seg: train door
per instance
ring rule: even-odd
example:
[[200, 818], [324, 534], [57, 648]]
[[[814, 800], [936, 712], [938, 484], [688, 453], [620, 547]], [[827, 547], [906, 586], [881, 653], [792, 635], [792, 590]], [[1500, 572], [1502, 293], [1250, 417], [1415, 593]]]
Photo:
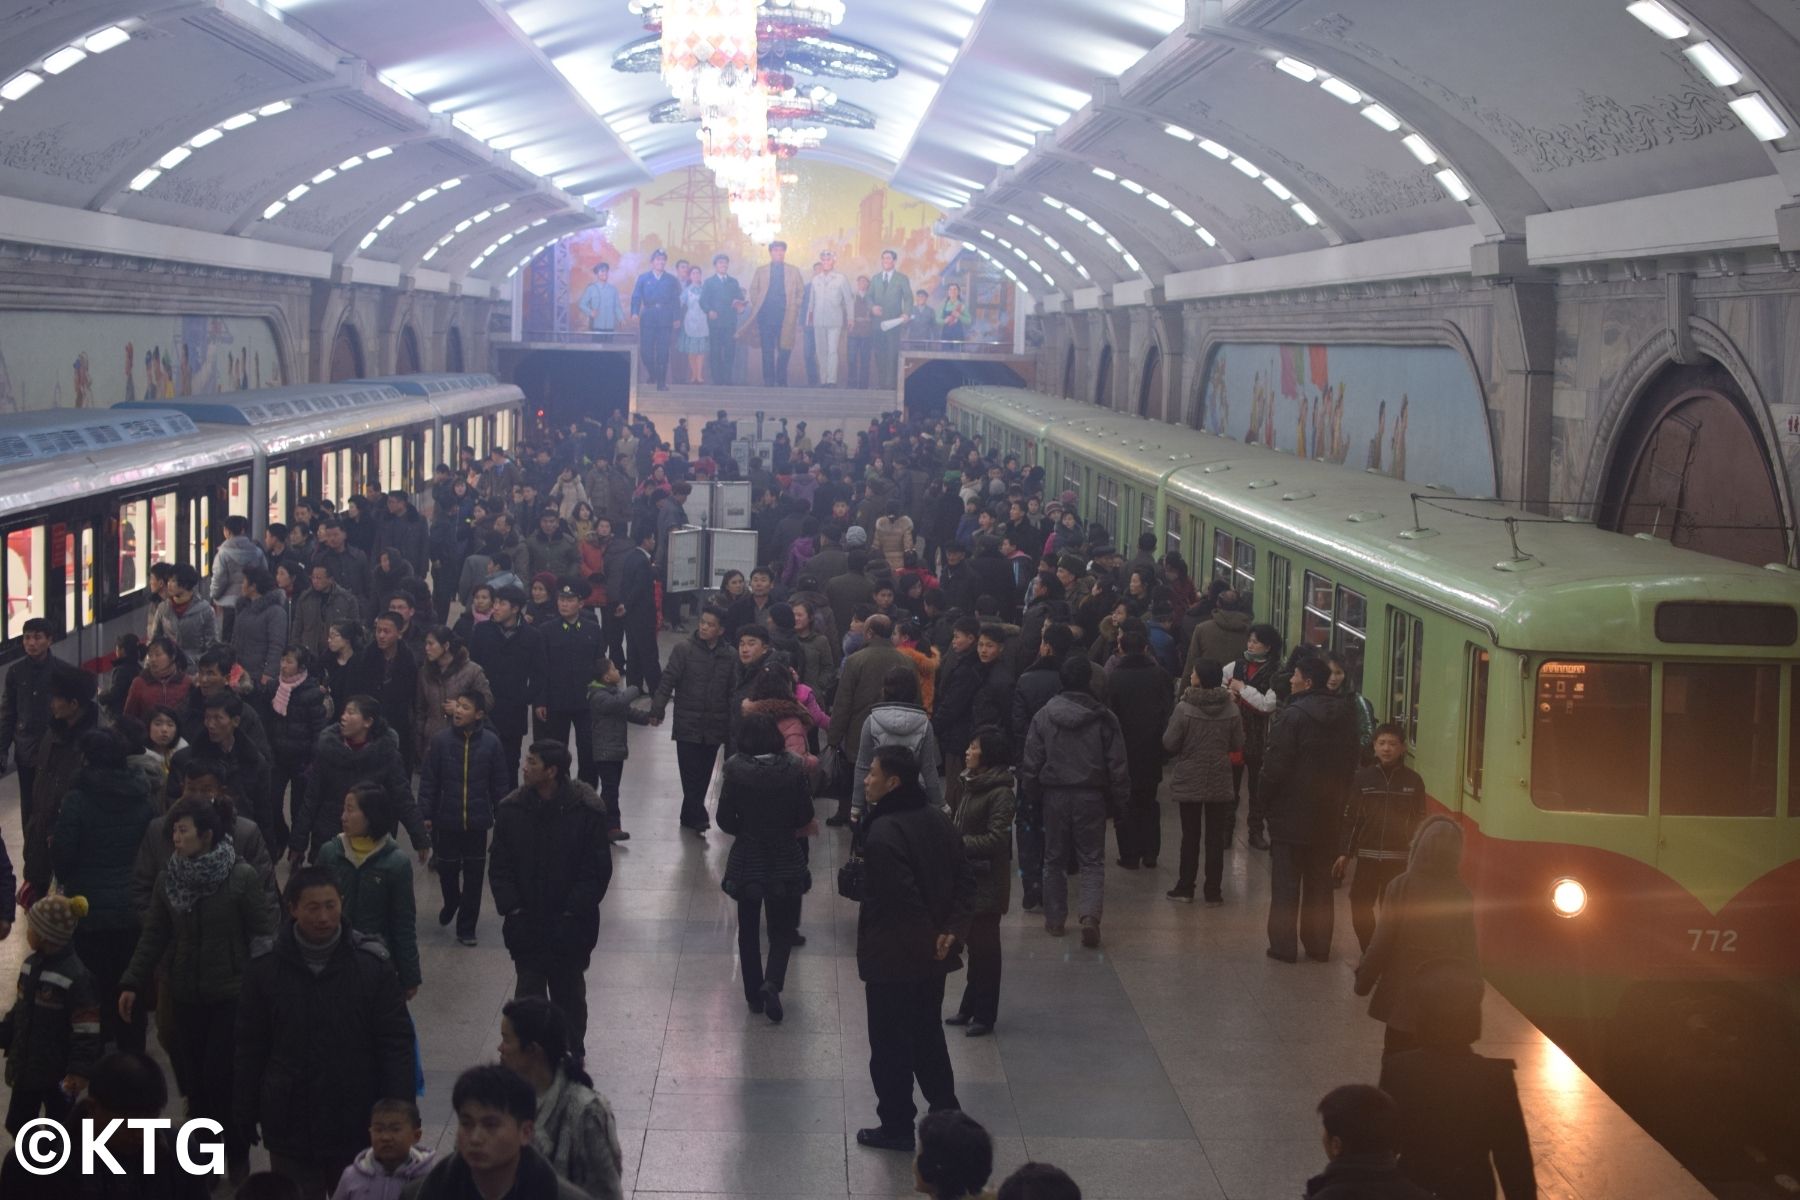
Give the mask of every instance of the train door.
[[9, 642], [22, 636], [27, 620], [49, 617], [48, 573], [49, 539], [45, 525], [39, 522], [7, 529], [4, 536], [5, 552], [4, 563], [0, 567], [0, 592], [4, 597], [4, 637]]
[[356, 489], [353, 462], [356, 457], [353, 451], [346, 446], [325, 451], [321, 458], [321, 479], [320, 498], [330, 500], [340, 513]]
[[287, 523], [292, 510], [291, 499], [292, 474], [288, 463], [269, 465], [268, 472], [267, 511], [266, 518], [269, 523]]
[[1483, 822], [1488, 701], [1492, 654], [1488, 648], [1468, 642], [1465, 651], [1463, 688], [1464, 692], [1462, 752], [1460, 776], [1461, 809], [1470, 813], [1478, 824]]

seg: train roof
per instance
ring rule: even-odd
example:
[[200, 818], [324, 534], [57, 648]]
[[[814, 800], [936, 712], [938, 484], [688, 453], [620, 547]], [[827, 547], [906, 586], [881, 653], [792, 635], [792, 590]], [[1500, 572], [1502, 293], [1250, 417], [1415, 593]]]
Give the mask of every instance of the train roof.
[[[1759, 568], [1682, 549], [1662, 540], [1603, 531], [1586, 522], [1557, 520], [1439, 488], [1307, 460], [1203, 432], [1013, 389], [970, 387], [956, 390], [954, 400], [1009, 423], [1022, 419], [1056, 445], [1111, 465], [1140, 481], [1152, 475], [1174, 496], [1267, 534], [1325, 561], [1345, 564], [1437, 609], [1484, 626], [1500, 646], [1549, 652], [1640, 653], [1656, 640], [1656, 608], [1664, 602], [1793, 606], [1800, 595], [1800, 573], [1778, 563]], [[1759, 655], [1797, 649], [1791, 642], [1782, 647], [1756, 646]], [[1518, 518], [1514, 532], [1504, 522], [1508, 516]]]
[[185, 414], [162, 408], [149, 408], [137, 413], [123, 414], [107, 409], [51, 409], [9, 414], [0, 435], [0, 469], [27, 462], [41, 462], [71, 455], [192, 435], [197, 430], [192, 420]]
[[500, 383], [493, 375], [484, 373], [463, 373], [459, 374], [426, 374], [380, 377], [359, 382], [393, 387], [406, 395], [423, 398], [431, 404], [440, 417], [448, 419], [503, 404], [516, 403], [524, 399], [524, 392], [515, 385]]
[[[0, 464], [0, 517], [40, 511], [92, 497], [131, 491], [148, 492], [156, 490], [159, 483], [193, 471], [249, 464], [256, 448], [242, 431], [195, 428], [182, 414], [146, 412], [128, 417], [136, 421], [154, 421], [167, 430], [185, 422], [185, 430], [167, 436], [150, 435], [110, 445], [93, 439], [94, 429], [106, 429], [104, 424], [86, 425], [82, 433], [89, 443], [80, 449], [65, 441], [57, 454]], [[0, 441], [20, 435], [20, 422], [9, 419]], [[67, 431], [70, 423], [65, 419], [48, 423], [52, 430]]]
[[364, 381], [349, 381], [344, 383], [303, 385], [150, 401], [127, 401], [114, 405], [115, 410], [157, 409], [178, 411], [204, 423], [259, 427], [300, 420], [314, 421], [321, 416], [374, 409], [405, 400], [399, 390], [387, 384]]

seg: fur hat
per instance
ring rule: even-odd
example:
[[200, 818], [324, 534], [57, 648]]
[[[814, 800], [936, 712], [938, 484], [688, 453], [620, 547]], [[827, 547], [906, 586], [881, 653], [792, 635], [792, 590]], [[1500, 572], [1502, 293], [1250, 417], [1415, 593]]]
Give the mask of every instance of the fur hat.
[[60, 946], [69, 944], [72, 940], [77, 922], [88, 914], [89, 904], [83, 896], [69, 897], [57, 894], [42, 897], [30, 907], [28, 914], [29, 927], [43, 942]]

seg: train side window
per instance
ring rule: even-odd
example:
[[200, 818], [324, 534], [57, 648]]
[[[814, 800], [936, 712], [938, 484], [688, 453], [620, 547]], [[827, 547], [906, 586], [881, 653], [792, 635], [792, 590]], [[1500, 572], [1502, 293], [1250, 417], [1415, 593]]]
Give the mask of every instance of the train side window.
[[1231, 534], [1223, 529], [1215, 529], [1213, 541], [1213, 567], [1210, 577], [1230, 583], [1235, 563], [1235, 539]]
[[45, 526], [39, 525], [10, 531], [6, 535], [6, 553], [4, 583], [6, 610], [6, 639], [21, 637], [26, 620], [46, 616], [47, 568], [47, 540]]
[[1269, 623], [1279, 631], [1285, 641], [1289, 634], [1288, 610], [1291, 599], [1291, 561], [1284, 556], [1271, 553], [1269, 564], [1269, 581], [1268, 592], [1270, 601], [1268, 613]]
[[1401, 724], [1406, 730], [1409, 744], [1417, 745], [1423, 666], [1423, 648], [1424, 626], [1421, 620], [1402, 610], [1389, 607], [1389, 693], [1388, 720]]
[[1155, 500], [1153, 496], [1145, 495], [1140, 497], [1140, 533], [1149, 533], [1154, 534], [1156, 530], [1155, 509]]
[[204, 577], [211, 574], [211, 556], [208, 551], [210, 527], [210, 498], [204, 494], [190, 499], [188, 503], [188, 521], [189, 559]]
[[423, 459], [418, 465], [417, 474], [421, 476], [430, 476], [434, 471], [438, 461], [436, 453], [436, 425], [428, 425], [423, 432]]
[[1303, 604], [1301, 638], [1302, 644], [1324, 648], [1330, 643], [1334, 621], [1333, 586], [1329, 579], [1312, 571], [1303, 573]]
[[1365, 595], [1339, 585], [1336, 592], [1336, 618], [1332, 635], [1332, 650], [1354, 655], [1360, 660], [1366, 642], [1367, 630], [1367, 603]]
[[1241, 538], [1236, 541], [1235, 559], [1232, 577], [1232, 587], [1247, 599], [1253, 595], [1257, 574], [1256, 554], [1257, 550], [1254, 544]]
[[1471, 644], [1468, 648], [1468, 690], [1465, 707], [1467, 725], [1465, 733], [1464, 788], [1471, 797], [1478, 800], [1482, 797], [1484, 780], [1485, 731], [1490, 660], [1490, 652]]
[[173, 564], [179, 562], [177, 534], [177, 505], [175, 493], [169, 492], [152, 498], [149, 502], [149, 536], [150, 564], [164, 562]]
[[1638, 815], [1648, 813], [1651, 669], [1648, 663], [1552, 660], [1539, 665], [1533, 714], [1531, 790], [1533, 802], [1540, 810]]
[[227, 515], [248, 517], [250, 508], [250, 483], [248, 474], [230, 476], [227, 486]]
[[1100, 476], [1097, 481], [1097, 498], [1096, 505], [1098, 518], [1116, 544], [1120, 534], [1119, 493], [1119, 483], [1110, 477]]
[[288, 468], [284, 465], [270, 467], [268, 471], [268, 522], [286, 524], [289, 506], [289, 477]]
[[1778, 755], [1780, 674], [1778, 666], [1747, 663], [1667, 663], [1663, 667], [1660, 802], [1662, 815], [1762, 817], [1775, 815]]
[[1179, 511], [1173, 507], [1166, 507], [1165, 512], [1164, 541], [1164, 553], [1182, 554], [1183, 538], [1181, 528], [1181, 516]]
[[146, 586], [148, 565], [146, 536], [149, 528], [149, 505], [147, 500], [137, 500], [120, 505], [118, 519], [118, 543], [117, 586], [121, 596], [130, 594]]

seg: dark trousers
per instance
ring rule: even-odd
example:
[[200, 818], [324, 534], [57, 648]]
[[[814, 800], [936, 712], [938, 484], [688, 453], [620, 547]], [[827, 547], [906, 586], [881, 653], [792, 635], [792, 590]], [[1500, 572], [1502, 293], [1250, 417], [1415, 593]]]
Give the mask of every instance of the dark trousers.
[[1404, 871], [1407, 865], [1405, 859], [1372, 859], [1358, 856], [1354, 861], [1353, 875], [1349, 889], [1349, 900], [1353, 929], [1361, 949], [1366, 952], [1374, 935], [1377, 922], [1377, 909], [1389, 883]]
[[791, 350], [781, 348], [782, 320], [778, 317], [773, 324], [759, 322], [758, 329], [762, 360], [762, 381], [765, 386], [787, 386]]
[[502, 744], [505, 767], [509, 781], [514, 783], [518, 780], [525, 734], [523, 729], [516, 733], [497, 729]]
[[474, 937], [481, 907], [488, 835], [486, 830], [453, 830], [441, 828], [434, 831], [434, 852], [445, 908], [454, 910], [457, 937]]
[[1263, 830], [1266, 824], [1266, 810], [1260, 795], [1259, 786], [1262, 759], [1246, 757], [1243, 767], [1234, 767], [1234, 792], [1238, 787], [1240, 780], [1247, 775], [1248, 787], [1248, 815], [1246, 829], [1247, 836]]
[[729, 385], [733, 379], [736, 355], [736, 331], [735, 324], [729, 328], [719, 327], [709, 330], [708, 345], [708, 365], [711, 381], [714, 385]]
[[718, 745], [684, 741], [676, 741], [676, 748], [683, 795], [680, 816], [680, 825], [695, 828], [706, 828], [711, 824], [705, 804], [706, 794], [720, 750]]
[[333, 1158], [292, 1158], [282, 1154], [270, 1153], [270, 1167], [274, 1173], [284, 1176], [296, 1184], [303, 1200], [321, 1200], [333, 1193], [344, 1171], [350, 1164], [355, 1155], [340, 1160]]
[[1299, 929], [1299, 943], [1308, 956], [1322, 961], [1329, 956], [1334, 915], [1334, 882], [1330, 873], [1336, 850], [1330, 843], [1304, 844], [1276, 842], [1271, 849], [1271, 902], [1268, 923], [1269, 947], [1285, 957], [1296, 957], [1296, 922]]
[[1027, 798], [1020, 796], [1015, 817], [1015, 831], [1022, 888], [1027, 897], [1041, 896], [1045, 840], [1041, 800], [1036, 797]]
[[620, 785], [625, 762], [621, 760], [601, 761], [596, 764], [600, 797], [608, 812], [610, 831], [623, 829], [620, 802]]
[[897, 328], [893, 330], [877, 332], [872, 339], [872, 349], [874, 361], [874, 386], [886, 390], [896, 389], [901, 345], [901, 329]]
[[15, 749], [15, 755], [17, 759], [16, 774], [19, 794], [21, 825], [21, 829], [28, 828], [32, 812], [32, 802], [36, 771], [35, 766], [24, 762], [24, 754]]
[[546, 997], [561, 1010], [567, 1023], [570, 1053], [584, 1059], [588, 1015], [584, 973], [586, 956], [579, 960], [550, 956], [534, 956], [529, 959], [515, 959], [516, 980], [514, 998]]
[[804, 330], [804, 342], [805, 370], [809, 384], [817, 386], [820, 381], [820, 371], [818, 358], [816, 334], [813, 328], [809, 327]]
[[118, 986], [132, 959], [141, 930], [137, 928], [113, 929], [88, 929], [77, 925], [72, 944], [77, 954], [93, 975], [102, 1001], [102, 1030], [105, 1040], [121, 1050], [143, 1052], [146, 1044], [145, 1020], [141, 1010], [135, 1010], [130, 1024], [120, 1020], [117, 1008]]
[[667, 383], [673, 328], [668, 319], [646, 312], [641, 320], [640, 347], [649, 380], [662, 389]]
[[[996, 1025], [1002, 967], [1000, 933], [1001, 913], [977, 913], [972, 917], [966, 941], [968, 952], [967, 976], [958, 1011], [975, 1022], [991, 1026]], [[1010, 866], [997, 861], [995, 868]]]
[[873, 366], [873, 339], [869, 337], [859, 337], [853, 336], [848, 339], [849, 379], [849, 387], [856, 389], [868, 389], [871, 385]]
[[917, 1109], [912, 1096], [915, 1077], [931, 1111], [961, 1108], [954, 1091], [954, 1076], [941, 1021], [946, 976], [935, 973], [927, 979], [902, 982], [869, 981], [865, 985], [871, 1080], [877, 1096], [877, 1116], [882, 1129], [911, 1134]]
[[[260, 828], [272, 856], [278, 857], [286, 851], [292, 837], [291, 814], [297, 814], [303, 804], [308, 781], [306, 770], [276, 761], [272, 763], [268, 808], [271, 828]], [[289, 801], [290, 793], [292, 797], [291, 807]]]
[[1228, 803], [1184, 803], [1178, 805], [1182, 831], [1177, 889], [1192, 894], [1195, 889], [1203, 837], [1205, 854], [1204, 898], [1209, 901], [1222, 900], [1222, 878], [1224, 861], [1234, 827], [1235, 805]]
[[177, 1049], [184, 1061], [183, 1074], [188, 1086], [188, 1115], [192, 1118], [212, 1118], [223, 1126], [228, 1161], [241, 1162], [248, 1156], [248, 1145], [232, 1117], [235, 1050], [235, 1026], [237, 1006], [236, 999], [217, 1002], [173, 1002]]
[[1121, 859], [1129, 863], [1154, 861], [1159, 857], [1161, 844], [1160, 809], [1156, 796], [1159, 777], [1141, 784], [1134, 780], [1127, 809], [1115, 823], [1115, 831]]
[[462, 565], [460, 561], [433, 559], [431, 566], [432, 596], [436, 617], [439, 623], [447, 623], [451, 602], [456, 596]]
[[[800, 895], [739, 898], [737, 904], [740, 966], [747, 1000], [756, 1001], [766, 983], [775, 993], [782, 990], [794, 937], [799, 925], [802, 902]], [[765, 968], [762, 957], [760, 939], [762, 914], [766, 910], [770, 945]]]
[[544, 720], [534, 719], [534, 735], [536, 739], [552, 741], [567, 746], [572, 728], [575, 744], [576, 778], [591, 787], [597, 786], [598, 776], [592, 741], [592, 724], [587, 709], [571, 710], [551, 709]]
[[626, 618], [613, 616], [610, 606], [602, 605], [594, 610], [600, 622], [603, 640], [608, 655], [623, 673], [626, 663], [625, 642]]
[[68, 1115], [73, 1104], [58, 1085], [47, 1088], [13, 1088], [4, 1121], [7, 1133], [16, 1135], [22, 1127], [41, 1114], [57, 1120], [64, 1120]]
[[638, 687], [647, 694], [654, 692], [661, 680], [661, 669], [657, 639], [657, 619], [654, 610], [647, 607], [646, 612], [627, 615], [625, 629], [627, 652], [626, 678], [629, 685]]

